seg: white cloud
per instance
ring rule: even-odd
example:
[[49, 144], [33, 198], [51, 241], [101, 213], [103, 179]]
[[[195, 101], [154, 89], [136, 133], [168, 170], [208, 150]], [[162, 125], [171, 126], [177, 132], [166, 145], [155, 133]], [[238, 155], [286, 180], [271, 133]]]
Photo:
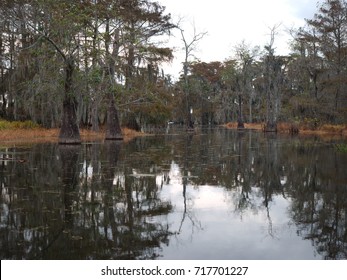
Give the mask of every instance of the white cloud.
[[[190, 0], [158, 0], [166, 9], [167, 13], [171, 13], [173, 18], [185, 17], [183, 26], [187, 35], [192, 29], [192, 22], [194, 22], [198, 32], [207, 31], [209, 35], [200, 41], [196, 55], [200, 60], [207, 61], [222, 61], [231, 56], [233, 47], [234, 46], [244, 40], [254, 46], [258, 45], [262, 47], [269, 41], [270, 28], [281, 23], [275, 42], [278, 53], [284, 53], [288, 52], [288, 45], [290, 37], [285, 30], [294, 27], [304, 26], [305, 22], [304, 18], [312, 18], [317, 9], [317, 0], [236, 0], [216, 0], [212, 1]], [[183, 60], [181, 49], [183, 45], [181, 41], [179, 32], [173, 32], [177, 37], [170, 40], [170, 46], [175, 47], [176, 51], [175, 54], [176, 58], [171, 67], [167, 67], [167, 72], [177, 77]]]

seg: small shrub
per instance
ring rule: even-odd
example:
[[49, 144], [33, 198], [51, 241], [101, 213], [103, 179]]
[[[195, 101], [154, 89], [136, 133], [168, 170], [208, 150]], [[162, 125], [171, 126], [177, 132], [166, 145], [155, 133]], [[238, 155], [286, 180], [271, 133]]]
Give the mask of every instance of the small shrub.
[[15, 121], [11, 122], [3, 120], [0, 120], [0, 130], [9, 129], [33, 129], [41, 127], [37, 124], [31, 121], [22, 121], [24, 122], [19, 121]]
[[347, 144], [336, 144], [335, 147], [336, 150], [340, 152], [347, 153]]

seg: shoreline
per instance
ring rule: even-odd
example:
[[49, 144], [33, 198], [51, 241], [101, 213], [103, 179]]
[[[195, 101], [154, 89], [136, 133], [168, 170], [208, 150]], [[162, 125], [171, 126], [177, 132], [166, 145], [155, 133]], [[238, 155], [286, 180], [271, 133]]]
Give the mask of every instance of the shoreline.
[[[325, 124], [321, 126], [316, 129], [311, 129], [304, 125], [294, 125], [290, 123], [278, 123], [278, 129], [277, 133], [281, 134], [311, 136], [320, 136], [325, 137], [334, 136], [347, 137], [347, 125], [331, 125]], [[245, 130], [252, 130], [263, 131], [264, 125], [263, 123], [244, 123]], [[236, 121], [235, 123], [228, 123], [222, 126], [228, 129], [238, 129]], [[296, 133], [290, 133], [293, 128], [297, 129]]]
[[[43, 143], [58, 143], [59, 133], [60, 129], [29, 128], [16, 128], [14, 129], [0, 129], [0, 145], [8, 146], [13, 145], [21, 145]], [[97, 141], [104, 142], [105, 135], [105, 131], [101, 128], [99, 132], [94, 132], [90, 130], [86, 129], [80, 129], [80, 133], [82, 142]], [[133, 138], [146, 135], [145, 133], [139, 132], [126, 128], [122, 128], [122, 133], [124, 138], [125, 139], [121, 140], [126, 142], [132, 140]]]
[[[10, 128], [0, 129], [0, 145], [8, 146], [11, 145], [20, 145], [42, 143], [58, 143], [59, 129], [48, 129], [37, 127], [35, 128]], [[317, 136], [331, 138], [338, 137], [347, 138], [347, 125], [323, 125], [316, 129], [310, 129], [304, 126], [295, 126], [298, 130], [297, 133], [291, 133], [290, 130], [293, 124], [287, 123], [279, 123], [277, 133], [282, 134], [304, 136]], [[105, 132], [102, 128], [98, 133], [87, 129], [80, 129], [80, 133], [82, 142], [97, 141], [101, 142], [105, 140]], [[122, 128], [122, 133], [124, 137], [123, 141], [127, 142], [137, 137], [152, 135], [141, 132], [139, 132], [126, 128]], [[244, 123], [245, 127], [244, 130], [250, 130], [263, 131], [264, 123]], [[233, 129], [238, 130], [236, 121], [235, 123], [228, 123], [220, 126], [229, 129]]]

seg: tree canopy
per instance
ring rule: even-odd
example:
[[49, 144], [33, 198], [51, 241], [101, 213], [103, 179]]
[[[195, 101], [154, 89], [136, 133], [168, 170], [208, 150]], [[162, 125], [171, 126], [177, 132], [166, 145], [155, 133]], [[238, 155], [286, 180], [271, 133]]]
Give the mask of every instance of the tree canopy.
[[[190, 54], [206, 33], [195, 32], [191, 41], [180, 27], [172, 23], [171, 16], [159, 2], [147, 0], [94, 0], [72, 1], [15, 0], [0, 2], [0, 118], [8, 120], [30, 120], [48, 128], [61, 127], [61, 143], [79, 143], [79, 127], [89, 127], [97, 131], [102, 125], [106, 126], [106, 139], [121, 139], [120, 124], [139, 129], [163, 127], [170, 120], [188, 124], [219, 124], [236, 121], [241, 128], [244, 122], [264, 122], [270, 131], [276, 130], [277, 121], [305, 122], [315, 127], [319, 122], [346, 123], [347, 119], [347, 66], [347, 3], [342, 0], [325, 0], [311, 18], [306, 20], [306, 25], [295, 31], [291, 53], [285, 56], [277, 55], [273, 45], [276, 35], [276, 26], [272, 30], [268, 45], [263, 48], [248, 45], [244, 42], [235, 45], [234, 52], [223, 61], [203, 62]], [[173, 50], [164, 43], [163, 36], [169, 36], [174, 28], [181, 30], [183, 48], [186, 52], [183, 75], [175, 83], [161, 68], [161, 63], [173, 60]]]

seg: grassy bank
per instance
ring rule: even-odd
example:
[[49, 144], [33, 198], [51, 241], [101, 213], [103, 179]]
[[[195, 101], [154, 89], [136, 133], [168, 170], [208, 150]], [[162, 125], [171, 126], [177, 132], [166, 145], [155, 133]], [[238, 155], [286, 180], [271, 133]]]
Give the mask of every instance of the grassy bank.
[[[30, 121], [22, 122], [12, 122], [4, 121], [0, 120], [0, 142], [4, 142], [16, 144], [17, 143], [39, 143], [52, 142], [50, 143], [58, 142], [59, 129], [47, 129], [43, 128], [36, 124]], [[90, 130], [85, 129], [81, 129], [80, 131], [82, 142], [91, 141], [102, 141], [105, 136], [104, 130], [100, 130], [100, 132], [94, 132]], [[124, 139], [126, 141], [130, 140], [135, 137], [144, 135], [144, 133], [139, 132], [126, 128], [122, 128]]]
[[[22, 143], [40, 143], [51, 142], [53, 143], [58, 142], [59, 129], [45, 129], [30, 121], [22, 122], [9, 122], [0, 120], [0, 142], [17, 144]], [[347, 137], [347, 125], [331, 125], [325, 124], [313, 129], [306, 125], [302, 124], [303, 125], [294, 125], [299, 135], [319, 135], [323, 137], [340, 136]], [[82, 142], [93, 141], [103, 141], [105, 136], [105, 132], [102, 128], [99, 132], [95, 132], [85, 129], [81, 129], [80, 131]], [[136, 137], [146, 135], [143, 133], [126, 128], [122, 128], [124, 139], [124, 141], [128, 141]], [[278, 123], [278, 133], [291, 133], [293, 128], [293, 124], [287, 123]], [[262, 130], [264, 126], [262, 123], [245, 123], [245, 129]], [[237, 122], [233, 123], [229, 123], [224, 126], [230, 129], [237, 129]]]
[[[277, 127], [279, 133], [292, 133], [294, 132], [299, 134], [308, 135], [338, 135], [347, 137], [347, 125], [336, 125], [324, 124], [313, 129], [309, 126], [305, 124], [295, 124], [280, 122]], [[264, 124], [260, 123], [245, 123], [245, 129], [263, 130]], [[233, 123], [229, 123], [224, 126], [230, 129], [237, 129], [237, 122]]]
[[11, 121], [0, 120], [0, 132], [3, 130], [7, 130], [26, 129], [36, 129], [40, 127], [39, 125], [31, 121], [22, 121], [24, 122], [19, 121], [15, 121], [9, 122]]

